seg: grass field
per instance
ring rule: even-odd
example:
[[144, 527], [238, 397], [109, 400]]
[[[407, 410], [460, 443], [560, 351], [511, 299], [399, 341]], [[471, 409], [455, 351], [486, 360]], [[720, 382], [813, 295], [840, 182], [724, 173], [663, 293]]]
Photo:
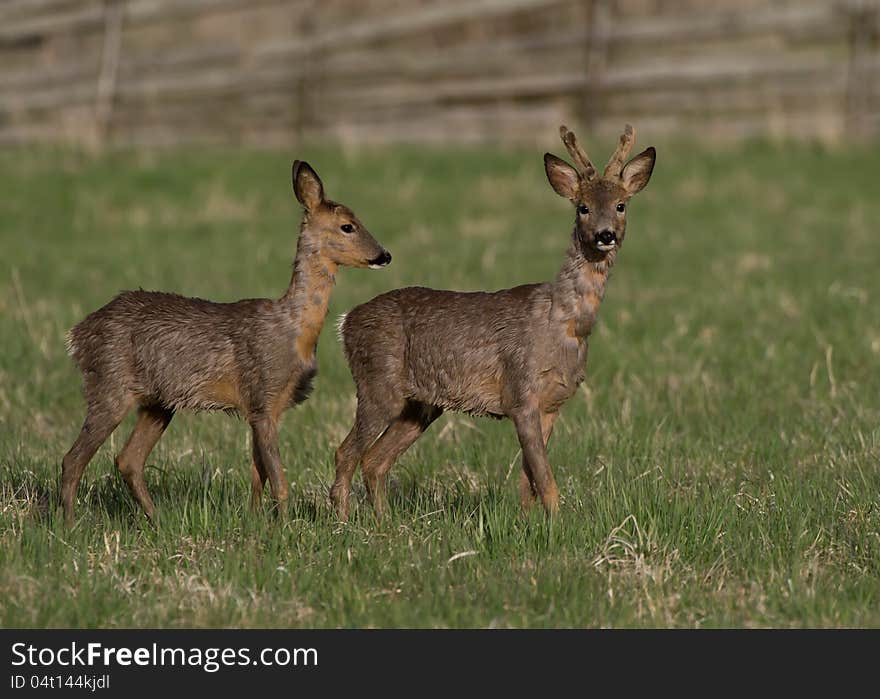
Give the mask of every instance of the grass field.
[[347, 526], [335, 521], [327, 502], [334, 450], [354, 418], [354, 389], [333, 330], [334, 316], [386, 289], [413, 283], [461, 289], [497, 288], [553, 278], [562, 261], [574, 215], [545, 182], [539, 151], [306, 151], [331, 196], [350, 205], [395, 258], [387, 271], [343, 270], [319, 349], [320, 375], [312, 399], [284, 417], [280, 447], [292, 488], [289, 521], [248, 514], [248, 429], [225, 415], [178, 415], [148, 462], [148, 481], [160, 514], [155, 528], [143, 522], [111, 460], [132, 425], [130, 417], [96, 456], [82, 481], [75, 529], [65, 530], [54, 510], [60, 462], [84, 417], [77, 372], [64, 350], [64, 331], [124, 288], [164, 289], [219, 300], [280, 295], [288, 282], [299, 217], [288, 183], [291, 154], [218, 151], [113, 154], [94, 159], [71, 151], [0, 151], [0, 624], [4, 627], [307, 627], [880, 626], [880, 207], [877, 148], [842, 151], [754, 144], [720, 153], [661, 146], [653, 181], [630, 208], [628, 233], [592, 338], [586, 384], [564, 408], [549, 450], [563, 499], [562, 516], [552, 523], [520, 512], [517, 498], [518, 446], [511, 423], [445, 415], [392, 471], [391, 519], [376, 523], [358, 481], [356, 512]]

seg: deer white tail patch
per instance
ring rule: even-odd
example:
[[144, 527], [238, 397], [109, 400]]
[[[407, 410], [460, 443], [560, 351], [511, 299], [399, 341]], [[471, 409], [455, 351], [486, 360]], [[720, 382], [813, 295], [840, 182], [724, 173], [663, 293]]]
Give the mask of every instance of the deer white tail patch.
[[74, 357], [76, 352], [76, 348], [73, 330], [68, 330], [65, 336], [65, 341], [67, 353], [69, 356]]
[[342, 313], [338, 318], [336, 324], [337, 335], [340, 342], [344, 341], [345, 324], [347, 317], [347, 313]]

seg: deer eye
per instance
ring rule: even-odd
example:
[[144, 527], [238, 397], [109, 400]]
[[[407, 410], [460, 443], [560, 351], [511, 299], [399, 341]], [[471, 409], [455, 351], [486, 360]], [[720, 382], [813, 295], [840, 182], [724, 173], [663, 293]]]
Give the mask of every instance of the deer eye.
[[589, 214], [589, 208], [585, 205], [581, 205], [577, 207], [577, 210], [580, 215], [585, 215]]
[[351, 233], [355, 230], [354, 229], [353, 225], [346, 223], [341, 226], [341, 230], [346, 233]]
[[616, 208], [617, 212], [621, 212], [621, 213], [625, 211], [625, 204], [623, 203], [617, 203]]

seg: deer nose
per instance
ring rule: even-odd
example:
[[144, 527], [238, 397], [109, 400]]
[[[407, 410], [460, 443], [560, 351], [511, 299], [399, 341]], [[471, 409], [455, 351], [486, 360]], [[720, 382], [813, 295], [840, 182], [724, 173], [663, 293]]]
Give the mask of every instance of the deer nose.
[[615, 232], [609, 229], [603, 229], [597, 233], [596, 238], [599, 243], [603, 245], [610, 245], [614, 244], [617, 240]]
[[368, 262], [370, 268], [380, 268], [386, 266], [391, 262], [392, 256], [388, 251], [383, 249], [382, 253]]

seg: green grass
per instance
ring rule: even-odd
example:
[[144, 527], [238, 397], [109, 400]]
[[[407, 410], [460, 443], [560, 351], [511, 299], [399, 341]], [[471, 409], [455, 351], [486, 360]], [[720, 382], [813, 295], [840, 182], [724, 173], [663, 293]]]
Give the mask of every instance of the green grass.
[[[102, 627], [261, 626], [283, 627], [880, 626], [880, 199], [876, 191], [880, 151], [871, 147], [842, 151], [754, 144], [716, 153], [661, 147], [653, 181], [631, 206], [628, 235], [593, 334], [586, 383], [564, 408], [549, 450], [564, 502], [558, 521], [520, 512], [516, 495], [518, 447], [511, 423], [445, 415], [392, 471], [391, 520], [375, 522], [358, 479], [354, 516], [347, 526], [334, 521], [327, 500], [334, 451], [354, 417], [353, 387], [329, 318], [320, 344], [318, 385], [309, 402], [284, 416], [280, 445], [291, 487], [290, 519], [247, 513], [249, 453], [246, 425], [223, 415], [179, 415], [148, 461], [148, 481], [161, 515], [155, 528], [141, 519], [111, 461], [132, 423], [129, 418], [92, 462], [81, 485], [76, 528], [66, 531], [54, 512], [60, 462], [84, 417], [78, 374], [63, 348], [66, 328], [125, 288], [163, 289], [220, 300], [281, 294], [288, 280], [299, 216], [289, 185], [290, 154], [220, 151], [110, 154], [99, 158], [52, 150], [0, 152], [0, 626]], [[332, 301], [330, 318], [384, 290], [413, 283], [461, 289], [496, 288], [552, 278], [563, 259], [573, 214], [544, 180], [539, 151], [450, 151], [401, 148], [343, 154], [326, 148], [307, 152], [333, 198], [351, 205], [395, 259], [386, 271], [343, 270]]]

